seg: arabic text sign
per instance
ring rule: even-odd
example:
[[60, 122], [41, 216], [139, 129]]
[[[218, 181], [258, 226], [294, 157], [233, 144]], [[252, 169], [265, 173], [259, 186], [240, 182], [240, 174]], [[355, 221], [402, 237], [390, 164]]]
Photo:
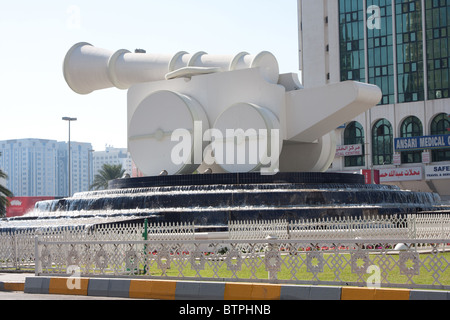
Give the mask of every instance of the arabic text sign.
[[433, 136], [412, 137], [406, 138], [395, 138], [395, 151], [397, 152], [415, 150], [433, 149], [450, 148], [450, 135], [437, 135]]
[[363, 154], [362, 152], [362, 148], [363, 149], [361, 144], [357, 144], [359, 145], [347, 145], [337, 146], [336, 153], [336, 157], [356, 156], [359, 156]]
[[422, 180], [423, 176], [423, 171], [421, 167], [415, 167], [413, 168], [402, 168], [384, 169], [380, 170], [380, 182], [409, 181]]
[[426, 180], [443, 179], [450, 179], [450, 165], [437, 165], [435, 166], [426, 166], [425, 169]]

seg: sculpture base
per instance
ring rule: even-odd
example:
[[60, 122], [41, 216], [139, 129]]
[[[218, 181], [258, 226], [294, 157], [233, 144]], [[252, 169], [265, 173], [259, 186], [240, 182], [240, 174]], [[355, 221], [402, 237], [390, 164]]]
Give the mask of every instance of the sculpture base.
[[253, 173], [234, 173], [212, 174], [172, 175], [174, 176], [159, 176], [123, 179], [114, 180], [109, 182], [109, 189], [126, 189], [137, 188], [160, 187], [193, 186], [224, 185], [241, 185], [264, 184], [351, 184], [364, 184], [364, 176], [355, 174], [332, 173], [299, 172], [289, 173], [281, 172], [274, 175], [263, 175], [258, 172]]

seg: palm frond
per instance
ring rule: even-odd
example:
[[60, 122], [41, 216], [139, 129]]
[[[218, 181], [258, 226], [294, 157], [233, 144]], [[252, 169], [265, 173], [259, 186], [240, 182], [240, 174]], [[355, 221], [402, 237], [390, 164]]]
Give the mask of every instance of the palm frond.
[[95, 175], [93, 183], [90, 187], [90, 190], [106, 190], [108, 187], [108, 183], [109, 181], [121, 178], [124, 175], [125, 171], [122, 167], [122, 165], [116, 165], [104, 164], [98, 174]]

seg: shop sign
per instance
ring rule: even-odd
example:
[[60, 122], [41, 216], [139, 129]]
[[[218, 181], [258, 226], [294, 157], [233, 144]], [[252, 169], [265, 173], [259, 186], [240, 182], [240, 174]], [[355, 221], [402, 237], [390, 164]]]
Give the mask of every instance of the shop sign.
[[430, 152], [422, 152], [422, 163], [427, 164], [431, 163], [431, 156]]
[[360, 144], [356, 144], [358, 145], [347, 145], [337, 146], [336, 153], [336, 157], [356, 156], [360, 156], [363, 155], [362, 149], [363, 151], [363, 146]]
[[423, 136], [421, 137], [395, 138], [395, 151], [397, 152], [417, 150], [431, 149], [435, 149], [450, 148], [450, 135], [445, 135]]
[[446, 165], [442, 165], [426, 166], [425, 169], [425, 176], [426, 180], [443, 179], [450, 179], [450, 165], [448, 164]]
[[422, 180], [423, 176], [423, 169], [420, 167], [416, 167], [412, 168], [403, 168], [381, 169], [380, 172], [380, 181], [383, 182], [409, 181]]
[[401, 165], [401, 154], [399, 153], [395, 153], [393, 157], [393, 164], [396, 165]]

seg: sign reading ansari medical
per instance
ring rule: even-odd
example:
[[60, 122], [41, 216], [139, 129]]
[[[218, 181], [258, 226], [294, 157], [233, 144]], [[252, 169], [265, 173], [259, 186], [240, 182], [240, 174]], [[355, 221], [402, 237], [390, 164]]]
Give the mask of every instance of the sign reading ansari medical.
[[70, 88], [78, 94], [88, 94], [96, 90], [114, 87], [128, 91], [127, 121], [128, 125], [128, 149], [138, 169], [146, 176], [154, 176], [164, 172], [170, 175], [210, 172], [217, 173], [261, 172], [261, 174], [274, 174], [278, 172], [323, 172], [328, 169], [336, 154], [336, 145], [334, 129], [377, 105], [383, 95], [377, 86], [349, 81], [318, 88], [304, 89], [300, 83], [297, 75], [292, 73], [280, 74], [277, 60], [269, 51], [254, 55], [244, 52], [233, 55], [213, 55], [202, 52], [191, 54], [183, 51], [175, 54], [150, 54], [141, 49], [133, 53], [127, 50], [111, 51], [94, 47], [87, 43], [78, 43], [69, 50], [64, 61], [64, 77]]
[[433, 149], [450, 148], [450, 135], [435, 135], [433, 136], [412, 137], [406, 138], [399, 138], [395, 139], [395, 148], [396, 152], [416, 150]]

